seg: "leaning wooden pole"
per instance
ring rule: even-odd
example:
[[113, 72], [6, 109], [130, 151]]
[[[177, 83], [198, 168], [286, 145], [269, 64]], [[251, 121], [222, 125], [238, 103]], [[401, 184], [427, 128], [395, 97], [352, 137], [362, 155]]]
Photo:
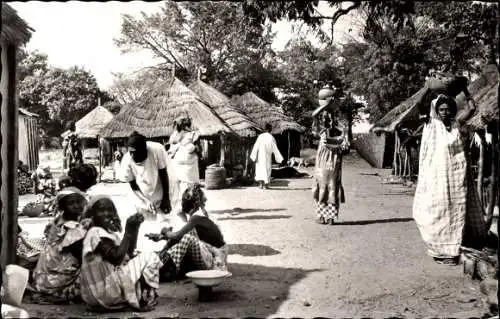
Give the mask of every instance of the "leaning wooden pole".
[[[496, 129], [497, 139], [496, 144], [493, 145], [495, 152], [499, 152], [499, 148], [500, 136], [498, 135], [500, 131], [499, 125], [500, 123], [500, 82], [497, 88], [497, 107], [499, 118], [497, 118]], [[500, 58], [500, 5], [497, 5], [497, 57]], [[499, 240], [498, 239], [497, 252], [497, 260], [500, 260], [500, 236], [498, 236]], [[497, 305], [500, 305], [500, 285], [497, 285]], [[499, 169], [494, 177], [498, 183], [500, 181], [499, 176]], [[497, 230], [500, 229], [500, 217], [497, 220]], [[499, 277], [500, 279], [500, 275], [499, 271], [500, 267], [497, 267], [497, 281]], [[498, 72], [500, 77], [500, 65], [497, 63]], [[498, 163], [496, 167], [500, 167], [500, 163]]]
[[484, 208], [483, 184], [484, 176], [484, 171], [485, 149], [485, 142], [483, 136], [478, 136], [480, 137], [479, 152], [478, 168], [477, 183], [477, 189], [478, 195], [480, 199], [481, 204]]
[[99, 176], [98, 180], [100, 184], [101, 181], [102, 171], [102, 149], [99, 135], [97, 135], [98, 146], [99, 162]]

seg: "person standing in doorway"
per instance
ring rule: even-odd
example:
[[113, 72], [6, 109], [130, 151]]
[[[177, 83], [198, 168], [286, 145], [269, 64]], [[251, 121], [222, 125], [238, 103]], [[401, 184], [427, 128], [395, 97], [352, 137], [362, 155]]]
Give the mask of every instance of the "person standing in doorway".
[[266, 132], [259, 135], [253, 147], [250, 158], [255, 164], [255, 180], [258, 181], [261, 189], [268, 188], [271, 176], [272, 168], [272, 155], [274, 154], [277, 163], [282, 163], [284, 159], [277, 146], [276, 141], [272, 134], [271, 135], [272, 127], [269, 123], [265, 125]]
[[169, 184], [167, 170], [166, 152], [162, 144], [146, 140], [146, 137], [134, 131], [130, 136], [127, 142], [128, 147], [128, 151], [124, 156], [122, 161], [123, 175], [123, 180], [129, 183], [133, 192], [136, 197], [136, 209], [150, 219], [156, 219], [159, 217], [158, 213], [170, 214], [171, 208], [169, 193]]

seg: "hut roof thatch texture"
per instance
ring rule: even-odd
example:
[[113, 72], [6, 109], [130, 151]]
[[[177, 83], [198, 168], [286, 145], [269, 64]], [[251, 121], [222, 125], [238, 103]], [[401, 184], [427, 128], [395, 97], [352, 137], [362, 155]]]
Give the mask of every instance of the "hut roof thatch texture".
[[133, 104], [123, 107], [120, 113], [115, 116], [103, 129], [101, 133], [103, 137], [114, 138], [121, 138], [128, 137], [134, 130], [149, 138], [154, 137], [166, 137], [171, 135], [173, 131], [173, 123], [176, 118], [181, 115], [187, 115], [191, 118], [193, 127], [198, 130], [202, 136], [212, 136], [222, 132], [225, 133], [234, 133], [214, 111], [191, 90], [177, 78], [172, 78], [162, 82], [141, 97], [141, 99]]
[[406, 100], [401, 103], [390, 111], [373, 125], [370, 131], [377, 133], [385, 132], [387, 133], [394, 132], [399, 125], [403, 122], [411, 118], [417, 118], [420, 104], [429, 93], [431, 91], [426, 87], [424, 87], [418, 91]]
[[213, 87], [198, 79], [189, 85], [189, 88], [205, 101], [229, 126], [234, 131], [240, 136], [245, 137], [253, 137], [262, 131], [261, 127], [246, 115], [233, 106], [231, 100], [225, 95]]
[[17, 45], [27, 43], [31, 37], [31, 32], [34, 31], [25, 21], [18, 16], [16, 11], [9, 5], [2, 1], [2, 5], [1, 20], [2, 18], [1, 37], [2, 41], [6, 41]]
[[272, 134], [280, 134], [287, 130], [302, 132], [304, 132], [305, 128], [296, 122], [291, 117], [285, 115], [281, 109], [263, 100], [252, 92], [248, 92], [240, 96], [233, 96], [232, 99], [233, 104], [241, 111], [257, 123], [260, 127], [264, 127], [269, 122], [272, 126]]
[[[477, 106], [477, 110], [473, 117], [468, 120], [467, 125], [470, 130], [475, 131], [484, 128], [485, 125], [498, 117], [497, 99], [498, 73], [496, 65], [487, 65], [484, 69], [480, 76], [469, 84], [468, 89]], [[384, 132], [388, 133], [393, 132], [403, 123], [416, 122], [418, 118], [420, 108], [429, 109], [431, 100], [436, 95], [424, 86], [423, 88], [389, 112], [372, 126], [371, 131], [377, 133]], [[456, 98], [458, 109], [462, 110], [466, 104], [465, 94], [461, 93]]]
[[108, 110], [104, 107], [99, 105], [75, 123], [76, 132], [80, 138], [95, 138], [99, 135], [101, 135], [101, 130], [113, 119], [114, 115]]

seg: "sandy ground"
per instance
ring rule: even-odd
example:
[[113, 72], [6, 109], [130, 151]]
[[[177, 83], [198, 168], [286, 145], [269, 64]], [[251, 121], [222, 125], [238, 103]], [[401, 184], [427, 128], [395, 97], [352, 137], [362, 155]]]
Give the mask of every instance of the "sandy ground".
[[[189, 281], [161, 284], [159, 305], [154, 312], [146, 313], [121, 312], [103, 315], [88, 312], [83, 304], [62, 306], [25, 304], [31, 316], [44, 317], [106, 317], [139, 316], [148, 318], [161, 316], [200, 317], [381, 317], [481, 317], [487, 309], [482, 300], [475, 284], [465, 278], [461, 267], [448, 267], [435, 264], [427, 255], [416, 226], [411, 217], [412, 189], [398, 185], [381, 184], [382, 177], [389, 175], [388, 171], [374, 169], [356, 156], [350, 156], [344, 163], [344, 184], [347, 202], [341, 207], [340, 222], [335, 226], [320, 225], [315, 222], [314, 205], [310, 190], [311, 178], [275, 180], [270, 191], [251, 187], [206, 191], [208, 199], [207, 208], [220, 224], [230, 248], [229, 269], [233, 276], [214, 290], [215, 300], [209, 303], [198, 303], [197, 290]], [[99, 184], [94, 191], [112, 194], [124, 220], [134, 210], [127, 196], [128, 184]], [[24, 217], [19, 223], [34, 235], [41, 233], [46, 220]], [[141, 234], [162, 228], [161, 223], [145, 222]], [[144, 249], [154, 248], [147, 239], [142, 238], [138, 245]]]

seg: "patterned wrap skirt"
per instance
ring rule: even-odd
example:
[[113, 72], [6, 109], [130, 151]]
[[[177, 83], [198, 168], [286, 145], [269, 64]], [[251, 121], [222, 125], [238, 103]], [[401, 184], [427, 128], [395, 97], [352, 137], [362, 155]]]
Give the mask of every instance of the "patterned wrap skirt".
[[330, 219], [334, 219], [338, 217], [340, 203], [345, 202], [342, 185], [342, 156], [337, 150], [333, 150], [322, 144], [320, 144], [317, 152], [315, 172], [314, 173], [313, 196], [317, 205], [316, 210], [317, 218], [322, 218], [326, 221]]

